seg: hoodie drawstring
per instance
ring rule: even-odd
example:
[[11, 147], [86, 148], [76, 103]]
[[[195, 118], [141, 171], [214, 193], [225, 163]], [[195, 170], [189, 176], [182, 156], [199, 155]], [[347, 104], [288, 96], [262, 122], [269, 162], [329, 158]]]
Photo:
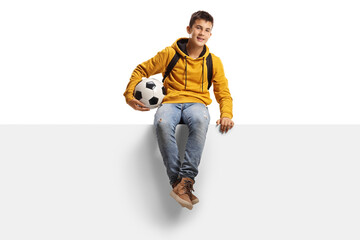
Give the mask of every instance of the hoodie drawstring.
[[203, 56], [202, 72], [202, 91], [203, 93], [203, 88], [204, 74], [204, 59], [205, 59]]
[[187, 82], [187, 58], [185, 55], [185, 88], [186, 90]]

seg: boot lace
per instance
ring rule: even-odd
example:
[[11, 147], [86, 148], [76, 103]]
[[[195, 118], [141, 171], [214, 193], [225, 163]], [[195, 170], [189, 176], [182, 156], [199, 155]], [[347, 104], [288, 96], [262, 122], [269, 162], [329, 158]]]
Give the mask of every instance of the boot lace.
[[190, 195], [188, 196], [191, 197], [192, 195], [192, 191], [194, 191], [192, 182], [188, 180], [185, 180], [184, 183], [184, 187], [186, 191], [186, 194]]

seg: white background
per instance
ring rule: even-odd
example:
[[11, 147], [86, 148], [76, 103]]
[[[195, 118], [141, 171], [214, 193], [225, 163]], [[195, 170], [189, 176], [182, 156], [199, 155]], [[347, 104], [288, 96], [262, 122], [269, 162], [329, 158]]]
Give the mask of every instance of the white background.
[[[210, 12], [215, 20], [212, 38], [208, 42], [211, 51], [222, 59], [234, 101], [234, 121], [238, 124], [360, 124], [359, 102], [360, 58], [360, 3], [354, 0], [330, 1], [311, 0], [299, 1], [146, 1], [39, 1], [32, 1], [0, 1], [0, 123], [88, 123], [101, 124], [152, 123], [155, 110], [146, 113], [134, 111], [127, 105], [122, 95], [132, 72], [136, 65], [154, 56], [157, 52], [170, 45], [178, 38], [187, 36], [185, 29], [192, 13], [200, 9]], [[220, 114], [215, 98], [209, 109], [214, 123]]]

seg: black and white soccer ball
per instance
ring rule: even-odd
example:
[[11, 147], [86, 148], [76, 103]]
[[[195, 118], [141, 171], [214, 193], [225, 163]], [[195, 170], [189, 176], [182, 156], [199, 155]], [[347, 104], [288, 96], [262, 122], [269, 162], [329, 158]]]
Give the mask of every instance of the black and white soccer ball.
[[166, 92], [162, 82], [156, 79], [152, 78], [143, 78], [136, 86], [134, 92], [134, 97], [138, 100], [142, 102], [145, 106], [151, 109], [156, 108], [160, 105], [163, 100], [163, 99], [166, 94]]

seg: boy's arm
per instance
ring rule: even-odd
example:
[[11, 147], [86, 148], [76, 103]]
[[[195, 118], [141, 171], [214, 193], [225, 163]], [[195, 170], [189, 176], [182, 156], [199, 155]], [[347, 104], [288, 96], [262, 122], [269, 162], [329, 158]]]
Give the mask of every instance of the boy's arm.
[[148, 78], [153, 75], [164, 72], [168, 62], [170, 51], [171, 49], [168, 47], [163, 50], [159, 52], [152, 58], [138, 65], [133, 72], [124, 94], [123, 94], [125, 98], [127, 103], [132, 100], [134, 99], [133, 93], [136, 86], [142, 79], [144, 77]]
[[232, 102], [232, 98], [228, 86], [228, 82], [225, 76], [223, 65], [220, 59], [213, 55], [213, 64], [214, 68], [213, 77], [213, 82], [214, 94], [216, 99], [220, 106], [220, 119], [215, 123], [220, 126], [220, 130], [222, 133], [226, 133], [234, 126], [234, 122], [232, 120], [233, 115], [232, 112], [233, 105]]
[[229, 88], [228, 87], [228, 81], [225, 76], [223, 65], [220, 59], [220, 58], [217, 57], [213, 55], [213, 64], [214, 68], [213, 77], [213, 88], [215, 97], [220, 106], [220, 118], [227, 118], [232, 119], [233, 115], [232, 111], [233, 107], [232, 99]]

